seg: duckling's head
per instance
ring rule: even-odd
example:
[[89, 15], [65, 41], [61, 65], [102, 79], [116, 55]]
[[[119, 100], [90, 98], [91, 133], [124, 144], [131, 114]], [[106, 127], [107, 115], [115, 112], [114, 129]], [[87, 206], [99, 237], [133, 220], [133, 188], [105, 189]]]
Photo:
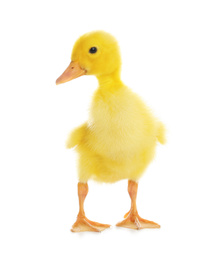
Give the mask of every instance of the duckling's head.
[[61, 84], [76, 78], [83, 75], [94, 75], [98, 77], [115, 73], [119, 74], [121, 65], [121, 61], [118, 43], [114, 37], [108, 33], [101, 31], [96, 31], [87, 33], [79, 38], [76, 42], [73, 48], [70, 64], [61, 76], [56, 80], [56, 84]]

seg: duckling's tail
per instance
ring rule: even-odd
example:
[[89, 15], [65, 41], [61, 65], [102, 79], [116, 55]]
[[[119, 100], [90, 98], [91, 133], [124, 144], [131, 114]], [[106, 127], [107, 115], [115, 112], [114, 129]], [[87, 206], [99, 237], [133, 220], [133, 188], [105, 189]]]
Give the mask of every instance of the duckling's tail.
[[159, 142], [159, 143], [164, 144], [166, 143], [166, 132], [165, 127], [163, 123], [159, 122], [159, 124], [157, 132], [157, 138]]
[[87, 123], [84, 123], [84, 124], [78, 127], [71, 132], [68, 138], [66, 143], [66, 147], [69, 149], [72, 148], [80, 143], [82, 139], [85, 134], [86, 129], [87, 127]]

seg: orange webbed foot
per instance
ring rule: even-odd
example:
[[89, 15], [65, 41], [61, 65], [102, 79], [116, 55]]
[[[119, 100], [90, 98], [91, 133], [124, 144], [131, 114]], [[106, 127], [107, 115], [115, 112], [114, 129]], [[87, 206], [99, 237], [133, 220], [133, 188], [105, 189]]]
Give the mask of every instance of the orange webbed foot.
[[134, 214], [129, 211], [129, 212], [126, 213], [124, 217], [126, 218], [122, 221], [116, 224], [116, 226], [121, 227], [122, 227], [139, 230], [139, 229], [150, 228], [160, 228], [160, 225], [152, 221], [147, 220], [142, 218], [137, 214], [139, 213], [134, 213]]
[[111, 226], [107, 224], [103, 224], [96, 222], [91, 221], [84, 216], [78, 216], [76, 221], [72, 227], [71, 231], [74, 232], [82, 232], [87, 231], [96, 232], [100, 232]]

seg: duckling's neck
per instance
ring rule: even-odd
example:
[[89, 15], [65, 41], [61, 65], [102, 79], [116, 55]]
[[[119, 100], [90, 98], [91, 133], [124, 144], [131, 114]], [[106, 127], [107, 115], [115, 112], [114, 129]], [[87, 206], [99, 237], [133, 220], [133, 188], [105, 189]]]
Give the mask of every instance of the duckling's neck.
[[99, 84], [99, 89], [101, 89], [103, 91], [114, 91], [120, 88], [125, 85], [121, 81], [120, 77], [120, 73], [117, 71], [114, 72], [110, 74], [97, 76], [97, 77]]

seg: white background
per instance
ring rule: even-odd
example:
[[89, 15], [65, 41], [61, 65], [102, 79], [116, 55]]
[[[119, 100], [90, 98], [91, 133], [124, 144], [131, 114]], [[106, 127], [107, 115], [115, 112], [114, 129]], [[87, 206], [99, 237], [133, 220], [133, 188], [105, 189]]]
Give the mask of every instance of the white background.
[[[12, 259], [132, 259], [217, 259], [217, 216], [217, 179], [218, 169], [217, 164], [218, 126], [217, 122], [218, 54], [218, 8], [217, 1], [184, 0], [180, 1], [99, 1], [95, 0], [89, 1], [24, 1], [2, 1], [0, 8], [1, 39], [0, 56], [1, 87], [0, 100], [1, 125], [0, 130], [0, 201], [0, 258], [5, 260]], [[70, 229], [75, 220], [78, 211], [77, 188], [76, 156], [73, 151], [65, 149], [65, 141], [70, 130], [87, 120], [90, 99], [97, 86], [97, 80], [91, 76], [86, 76], [56, 87], [55, 80], [64, 70], [70, 61], [71, 50], [74, 42], [81, 34], [97, 29], [102, 29], [113, 34], [119, 41], [123, 61], [122, 78], [125, 83], [140, 95], [167, 127], [168, 131], [168, 143], [164, 146], [158, 145], [156, 158], [139, 182], [138, 203], [139, 212], [142, 217], [158, 222], [161, 226], [161, 230], [148, 230], [134, 231], [113, 227], [117, 222], [122, 220], [131, 205], [127, 190], [127, 181], [122, 181], [112, 185], [89, 182], [90, 189], [85, 204], [87, 217], [95, 221], [112, 224], [112, 228], [99, 234], [94, 233], [72, 234]]]

